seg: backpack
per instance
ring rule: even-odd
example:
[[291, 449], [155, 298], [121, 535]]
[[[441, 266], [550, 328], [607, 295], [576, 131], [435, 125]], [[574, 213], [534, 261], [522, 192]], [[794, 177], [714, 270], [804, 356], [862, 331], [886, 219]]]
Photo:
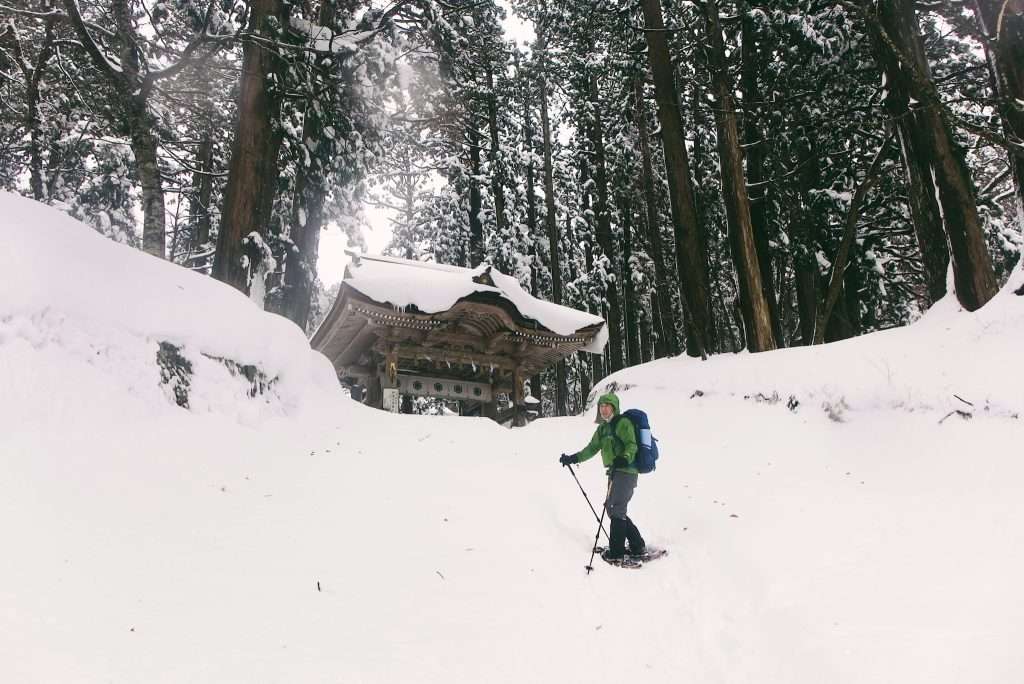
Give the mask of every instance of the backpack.
[[649, 473], [655, 470], [659, 453], [656, 439], [652, 434], [647, 414], [643, 411], [638, 409], [629, 409], [614, 418], [611, 426], [613, 435], [618, 420], [622, 418], [628, 419], [634, 428], [637, 450], [633, 466], [642, 474]]

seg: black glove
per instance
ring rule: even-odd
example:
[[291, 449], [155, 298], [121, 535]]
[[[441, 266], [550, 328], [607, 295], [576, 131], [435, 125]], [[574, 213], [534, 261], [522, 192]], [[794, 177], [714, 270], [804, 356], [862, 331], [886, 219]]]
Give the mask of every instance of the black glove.
[[578, 455], [576, 454], [561, 454], [559, 461], [563, 466], [567, 466], [571, 464], [575, 464], [579, 462]]
[[628, 461], [622, 456], [618, 456], [613, 460], [612, 465], [613, 468], [625, 468], [629, 466]]

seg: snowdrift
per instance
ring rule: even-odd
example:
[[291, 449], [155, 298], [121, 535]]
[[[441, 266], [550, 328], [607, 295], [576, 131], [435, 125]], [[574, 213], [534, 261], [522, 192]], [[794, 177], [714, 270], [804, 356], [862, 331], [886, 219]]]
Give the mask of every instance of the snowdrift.
[[[330, 364], [318, 353], [312, 351], [299, 328], [280, 316], [264, 313], [235, 289], [104, 238], [85, 225], [55, 209], [7, 192], [0, 194], [0, 254], [5, 255], [5, 286], [0, 298], [0, 372], [6, 387], [2, 408], [6, 419], [15, 424], [36, 424], [50, 414], [87, 419], [90, 414], [115, 410], [121, 419], [156, 417], [179, 405], [198, 412], [230, 414], [242, 420], [256, 421], [269, 415], [286, 415], [306, 403], [340, 395]], [[74, 410], [54, 411], [53, 403], [74, 405]]]
[[845, 420], [864, 410], [889, 409], [908, 411], [966, 412], [975, 415], [1014, 417], [1024, 414], [1024, 382], [1020, 371], [1024, 321], [1024, 264], [1018, 264], [1008, 283], [987, 305], [974, 313], [963, 311], [951, 294], [939, 302], [913, 325], [812, 348], [798, 347], [762, 354], [717, 355], [705, 362], [687, 358], [664, 359], [624, 371], [600, 384], [591, 398], [608, 387], [638, 387], [667, 391], [690, 398], [722, 396], [756, 402], [788, 405], [794, 411], [823, 410], [836, 420]]

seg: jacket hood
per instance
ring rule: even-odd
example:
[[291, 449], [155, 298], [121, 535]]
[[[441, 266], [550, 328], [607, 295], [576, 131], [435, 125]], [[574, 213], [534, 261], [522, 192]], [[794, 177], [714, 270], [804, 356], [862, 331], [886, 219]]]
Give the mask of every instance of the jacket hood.
[[595, 422], [599, 423], [603, 422], [600, 413], [600, 404], [610, 404], [614, 410], [613, 417], [618, 415], [620, 412], [619, 400], [616, 394], [610, 392], [600, 396], [597, 403], [596, 412], [596, 418]]

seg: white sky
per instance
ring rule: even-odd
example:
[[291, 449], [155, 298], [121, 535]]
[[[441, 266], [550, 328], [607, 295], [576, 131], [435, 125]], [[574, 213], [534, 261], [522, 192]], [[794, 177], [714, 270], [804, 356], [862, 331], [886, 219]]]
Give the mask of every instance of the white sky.
[[[319, 276], [325, 287], [329, 287], [341, 280], [349, 260], [344, 251], [349, 248], [347, 239], [337, 226], [331, 224], [322, 231], [320, 242], [317, 268]], [[365, 210], [367, 222], [363, 230], [369, 252], [379, 254], [391, 239], [392, 231], [387, 210], [366, 205]], [[504, 24], [506, 35], [521, 47], [533, 41], [535, 36], [532, 25], [514, 16], [507, 2], [503, 0], [497, 1], [506, 11], [506, 18]]]
[[[341, 281], [350, 258], [344, 253], [349, 247], [347, 237], [333, 222], [321, 231], [317, 268], [318, 274], [325, 287], [329, 287]], [[367, 205], [365, 209], [368, 223], [362, 228], [369, 252], [379, 254], [391, 239], [392, 232], [387, 211]]]

